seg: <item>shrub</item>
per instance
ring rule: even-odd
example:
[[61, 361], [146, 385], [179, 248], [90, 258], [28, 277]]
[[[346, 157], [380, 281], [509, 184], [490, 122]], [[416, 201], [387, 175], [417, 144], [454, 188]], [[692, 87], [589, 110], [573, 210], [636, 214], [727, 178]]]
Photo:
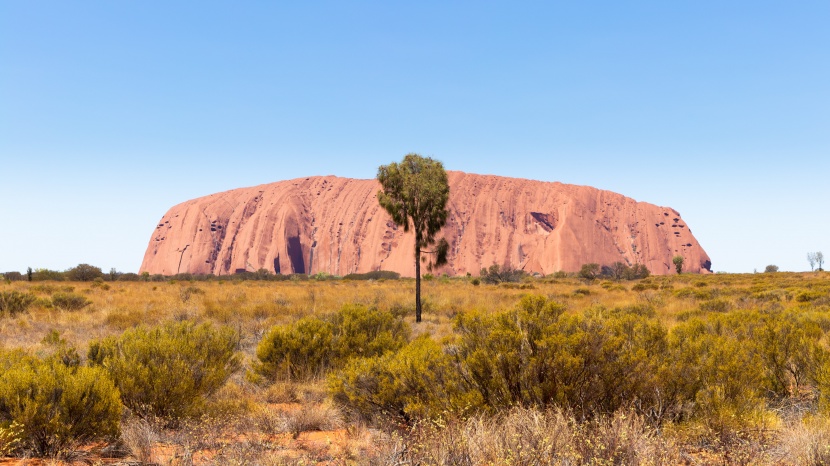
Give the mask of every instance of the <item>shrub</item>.
[[92, 365], [104, 368], [119, 388], [124, 405], [141, 417], [157, 416], [175, 424], [184, 417], [199, 414], [207, 397], [215, 393], [240, 366], [240, 357], [236, 352], [238, 337], [235, 331], [227, 327], [214, 327], [209, 324], [198, 325], [188, 321], [177, 323], [170, 323], [152, 328], [141, 327], [126, 331], [120, 336], [92, 342], [87, 356]]
[[591, 280], [596, 279], [599, 275], [601, 271], [599, 264], [593, 263], [584, 264], [579, 271], [578, 276], [586, 280]]
[[66, 271], [65, 276], [68, 280], [75, 281], [92, 281], [98, 278], [103, 278], [103, 273], [100, 268], [87, 264], [79, 264], [79, 265]]
[[527, 275], [523, 270], [511, 268], [512, 267], [506, 266], [502, 267], [497, 264], [493, 264], [488, 269], [481, 269], [480, 277], [483, 282], [487, 284], [495, 284], [507, 282], [520, 282]]
[[344, 369], [329, 377], [328, 386], [333, 399], [349, 412], [364, 419], [379, 421], [390, 418], [412, 422], [419, 418], [434, 418], [446, 413], [459, 412], [480, 405], [480, 399], [467, 389], [463, 378], [454, 365], [452, 356], [446, 353], [438, 343], [425, 335], [415, 340], [397, 352], [374, 357], [353, 359], [347, 363]]
[[31, 450], [36, 456], [64, 456], [84, 443], [97, 440], [112, 440], [118, 436], [121, 411], [118, 390], [102, 370], [88, 367], [68, 367], [53, 359], [42, 360], [17, 353], [0, 355], [0, 366], [3, 370], [3, 376], [0, 380], [0, 423], [13, 422], [22, 427], [22, 447]]
[[24, 433], [23, 426], [15, 421], [11, 421], [7, 426], [0, 426], [0, 458], [11, 455], [13, 453], [20, 447], [23, 441], [23, 437]]
[[[763, 360], [750, 342], [749, 320], [745, 313], [713, 314], [704, 319], [693, 318], [674, 327], [670, 333], [668, 353], [660, 376], [663, 381], [665, 393], [676, 411], [670, 414], [678, 418], [694, 417], [709, 422], [721, 423], [728, 420], [739, 425], [755, 410], [761, 406], [764, 387], [763, 383], [765, 370]], [[721, 424], [708, 426], [720, 431], [727, 426]]]
[[330, 318], [333, 325], [333, 350], [340, 360], [355, 357], [370, 357], [383, 354], [388, 351], [396, 351], [405, 345], [408, 339], [410, 331], [409, 326], [401, 319], [396, 317], [391, 313], [355, 304], [346, 304]]
[[120, 281], [128, 281], [132, 282], [140, 280], [140, 276], [138, 274], [134, 273], [122, 273], [118, 275], [117, 279]]
[[609, 266], [603, 266], [601, 269], [601, 275], [618, 281], [621, 280], [633, 280], [647, 278], [650, 274], [650, 272], [646, 266], [642, 264], [637, 264], [630, 266], [621, 262], [616, 262]]
[[461, 370], [481, 395], [485, 404], [494, 407], [555, 405], [578, 410], [586, 416], [603, 412], [611, 412], [636, 399], [645, 407], [653, 395], [657, 380], [655, 374], [666, 346], [666, 332], [656, 319], [642, 315], [640, 310], [616, 309], [610, 312], [600, 309], [586, 311], [579, 315], [564, 315], [564, 307], [539, 296], [527, 296], [522, 299], [516, 310], [488, 315], [474, 313], [460, 314], [456, 319], [456, 329], [460, 337], [456, 347]]
[[0, 292], [0, 317], [5, 315], [12, 316], [23, 312], [38, 299], [33, 294], [20, 292], [12, 290]]
[[91, 302], [86, 297], [71, 293], [57, 293], [52, 296], [51, 303], [56, 308], [68, 311], [77, 311], [91, 304]]
[[764, 272], [767, 273], [774, 273], [779, 271], [779, 267], [776, 265], [767, 265], [765, 268]]
[[272, 327], [257, 346], [256, 355], [258, 359], [254, 366], [255, 373], [269, 380], [293, 380], [298, 379], [305, 380], [321, 374], [331, 366], [334, 354], [332, 350], [333, 328], [332, 324], [316, 317], [306, 317], [293, 324], [281, 325]]
[[65, 281], [65, 276], [63, 272], [46, 269], [37, 269], [31, 273], [31, 277], [29, 281]]
[[391, 280], [396, 280], [400, 278], [400, 274], [392, 271], [387, 271], [379, 270], [365, 273], [350, 273], [343, 277], [344, 279], [357, 280], [378, 280], [382, 279]]
[[273, 327], [259, 343], [256, 354], [259, 361], [253, 366], [256, 373], [270, 380], [305, 380], [322, 375], [333, 367], [353, 357], [370, 357], [399, 349], [406, 343], [409, 333], [409, 327], [403, 320], [389, 312], [358, 305], [344, 305], [338, 312], [325, 318], [307, 317], [292, 324]]
[[14, 271], [10, 271], [12, 272], [6, 272], [0, 275], [2, 275], [4, 279], [11, 282], [12, 281], [22, 281], [24, 280], [24, 276], [20, 272]]

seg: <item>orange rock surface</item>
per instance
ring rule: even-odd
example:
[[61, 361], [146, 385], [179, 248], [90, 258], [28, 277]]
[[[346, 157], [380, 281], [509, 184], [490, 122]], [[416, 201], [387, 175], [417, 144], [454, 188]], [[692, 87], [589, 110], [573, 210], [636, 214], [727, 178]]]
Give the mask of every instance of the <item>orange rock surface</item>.
[[[378, 270], [396, 271], [405, 276], [414, 276], [414, 236], [395, 225], [377, 202], [378, 181], [325, 176], [295, 179], [208, 195], [172, 207], [159, 221], [152, 234], [140, 271], [168, 275], [180, 273], [227, 275], [240, 271], [255, 271], [262, 268], [278, 273], [327, 273], [337, 275]], [[622, 195], [585, 186], [448, 171], [450, 188], [449, 219], [442, 232], [450, 245], [449, 264], [436, 272], [454, 275], [470, 273], [477, 276], [481, 268], [496, 264], [519, 268], [531, 273], [574, 272], [587, 262], [608, 265], [617, 262], [645, 264], [654, 275], [674, 273], [672, 256], [684, 256], [684, 272], [707, 273], [712, 269], [709, 258], [677, 211], [630, 199]]]

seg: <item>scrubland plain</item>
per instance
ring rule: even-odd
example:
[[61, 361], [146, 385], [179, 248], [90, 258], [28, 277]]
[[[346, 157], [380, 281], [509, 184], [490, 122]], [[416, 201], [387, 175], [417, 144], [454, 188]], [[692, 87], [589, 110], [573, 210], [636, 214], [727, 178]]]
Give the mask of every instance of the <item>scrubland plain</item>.
[[583, 280], [573, 277], [526, 278], [517, 283], [483, 284], [472, 278], [435, 278], [424, 282], [424, 322], [414, 324], [414, 280], [346, 280], [106, 282], [7, 282], [0, 285], [0, 459], [0, 464], [31, 461], [139, 464], [456, 464], [646, 465], [701, 464], [830, 465], [830, 273], [766, 273], [656, 276], [634, 281]]

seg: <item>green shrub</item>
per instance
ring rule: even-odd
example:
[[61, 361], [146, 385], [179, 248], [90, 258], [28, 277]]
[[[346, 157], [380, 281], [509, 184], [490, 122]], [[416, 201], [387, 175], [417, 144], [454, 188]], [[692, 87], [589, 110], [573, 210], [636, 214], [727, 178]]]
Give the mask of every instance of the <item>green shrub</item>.
[[352, 273], [348, 274], [343, 277], [344, 279], [353, 280], [396, 280], [400, 278], [400, 274], [392, 271], [387, 271], [379, 270], [365, 273]]
[[715, 299], [702, 302], [699, 305], [699, 309], [703, 312], [707, 312], [724, 313], [728, 311], [733, 307], [731, 302], [727, 300], [718, 298], [719, 299]]
[[399, 349], [407, 343], [410, 331], [409, 326], [401, 319], [395, 317], [392, 313], [355, 304], [346, 304], [330, 318], [333, 325], [333, 349], [339, 360], [354, 357], [370, 357]]
[[458, 333], [457, 352], [461, 371], [481, 395], [486, 405], [498, 408], [516, 405], [529, 406], [555, 405], [578, 410], [586, 415], [613, 411], [635, 400], [647, 405], [653, 394], [657, 382], [656, 373], [666, 346], [666, 331], [655, 319], [641, 315], [643, 310], [638, 308], [635, 313], [623, 308], [608, 312], [602, 309], [589, 310], [579, 315], [564, 314], [564, 307], [539, 296], [524, 297], [516, 310], [494, 314], [466, 313], [456, 317], [456, 329]]
[[517, 269], [507, 266], [502, 267], [497, 264], [493, 264], [487, 269], [482, 268], [480, 272], [480, 280], [487, 284], [513, 283], [522, 281], [527, 275], [523, 270]]
[[28, 281], [65, 281], [65, 276], [64, 272], [57, 271], [46, 269], [37, 269], [31, 273], [31, 277]]
[[599, 264], [595, 263], [591, 263], [583, 265], [578, 273], [578, 277], [587, 280], [591, 280], [595, 279], [600, 275], [601, 269]]
[[[650, 272], [646, 266], [642, 264], [635, 264], [631, 266], [621, 262], [616, 262], [609, 266], [602, 266], [600, 270], [603, 277], [611, 278], [618, 281], [621, 280], [634, 280], [647, 278], [650, 274]], [[590, 277], [582, 277], [586, 279]]]
[[62, 310], [71, 311], [76, 311], [84, 308], [92, 303], [86, 297], [71, 293], [55, 293], [52, 297], [51, 302], [54, 307]]
[[797, 302], [810, 302], [820, 298], [826, 296], [826, 293], [819, 291], [804, 291], [797, 294], [795, 298]]
[[8, 425], [0, 425], [0, 458], [11, 455], [19, 448], [22, 446], [24, 433], [23, 426], [15, 421], [11, 421]]
[[0, 292], [0, 317], [5, 315], [12, 316], [24, 312], [32, 304], [37, 300], [36, 296], [29, 293], [24, 293], [12, 290]]
[[63, 456], [85, 443], [98, 440], [112, 440], [118, 437], [121, 408], [118, 390], [102, 370], [88, 367], [68, 367], [54, 359], [42, 360], [17, 353], [0, 355], [0, 365], [3, 375], [0, 379], [0, 424], [13, 422], [22, 427], [22, 448], [31, 450], [36, 456]]
[[455, 336], [442, 346], [429, 338], [420, 338], [398, 352], [367, 359], [353, 360], [340, 372], [330, 377], [328, 385], [336, 401], [368, 418], [375, 419], [380, 415], [402, 416], [407, 422], [419, 417], [437, 417], [446, 412], [461, 413], [471, 409], [482, 409], [493, 412], [513, 406], [557, 406], [576, 411], [583, 417], [612, 412], [624, 406], [635, 403], [644, 411], [651, 411], [660, 403], [655, 397], [660, 391], [658, 373], [667, 346], [666, 331], [653, 316], [653, 309], [646, 306], [635, 306], [608, 311], [602, 308], [592, 309], [578, 315], [565, 314], [565, 307], [541, 296], [524, 296], [514, 310], [491, 313], [473, 311], [459, 314], [455, 320]]
[[126, 331], [120, 337], [111, 337], [90, 343], [88, 358], [90, 363], [105, 370], [119, 388], [124, 405], [141, 417], [158, 416], [173, 424], [185, 417], [199, 414], [207, 397], [215, 393], [240, 366], [240, 357], [236, 351], [238, 337], [235, 331], [227, 327], [214, 327], [209, 324], [198, 325], [186, 321], [178, 323], [170, 323], [152, 328], [141, 327]]
[[440, 345], [425, 334], [397, 352], [369, 358], [356, 358], [347, 363], [344, 369], [329, 376], [328, 385], [333, 399], [349, 413], [368, 420], [382, 421], [386, 419], [399, 419], [410, 422], [420, 418], [435, 418], [450, 413], [458, 413], [481, 405], [481, 400], [476, 393], [469, 391], [463, 377], [456, 369], [452, 357], [444, 351]]
[[388, 311], [384, 311], [359, 305], [344, 305], [338, 312], [325, 318], [307, 317], [292, 324], [273, 327], [259, 343], [256, 354], [259, 361], [253, 365], [255, 372], [269, 380], [306, 380], [322, 375], [333, 367], [355, 357], [371, 357], [401, 348], [408, 339], [409, 327], [401, 318]]
[[73, 281], [92, 281], [98, 278], [103, 278], [103, 273], [100, 268], [87, 264], [79, 264], [79, 265], [66, 271], [65, 274], [66, 279]]
[[739, 423], [762, 405], [764, 389], [763, 384], [765, 369], [763, 360], [751, 343], [749, 321], [745, 314], [736, 313], [732, 315], [710, 315], [705, 318], [693, 318], [674, 327], [669, 335], [669, 346], [665, 364], [661, 371], [665, 395], [676, 410], [672, 415], [680, 419], [691, 417], [706, 420], [733, 418]]
[[256, 355], [258, 359], [254, 366], [254, 371], [269, 380], [306, 380], [322, 374], [326, 370], [331, 367], [334, 357], [332, 345], [333, 335], [333, 324], [315, 317], [306, 317], [293, 324], [280, 325], [271, 328], [257, 346]]

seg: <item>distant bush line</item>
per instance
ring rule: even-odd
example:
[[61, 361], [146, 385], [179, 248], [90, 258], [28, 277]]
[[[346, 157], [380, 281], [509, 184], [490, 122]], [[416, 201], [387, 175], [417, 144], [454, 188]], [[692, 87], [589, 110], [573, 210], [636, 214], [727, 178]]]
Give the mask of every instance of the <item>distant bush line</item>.
[[[312, 275], [302, 274], [276, 274], [264, 268], [255, 271], [238, 271], [232, 274], [224, 275], [180, 273], [174, 275], [122, 272], [112, 269], [108, 272], [103, 272], [101, 268], [85, 264], [79, 265], [64, 271], [45, 269], [29, 269], [25, 274], [14, 270], [0, 274], [0, 279], [11, 282], [16, 281], [53, 281], [106, 282], [123, 281], [130, 282], [143, 281], [147, 282], [184, 281], [241, 280], [275, 281], [338, 280], [397, 280], [401, 278], [399, 272], [380, 270], [361, 273], [350, 273], [342, 277], [321, 272]], [[618, 262], [611, 265], [587, 264], [583, 265], [579, 272], [570, 273], [562, 271], [549, 274], [549, 278], [560, 278], [577, 277], [589, 280], [600, 278], [618, 280], [635, 280], [648, 277], [651, 272], [643, 265], [637, 264], [630, 266]], [[528, 278], [543, 277], [539, 274], [529, 274], [523, 270], [504, 265], [493, 264], [489, 267], [481, 269], [480, 276], [475, 279], [475, 284], [483, 283], [488, 284], [513, 283], [520, 282]], [[424, 279], [429, 280], [435, 278], [432, 274], [425, 274]], [[472, 277], [468, 272], [467, 277]]]
[[240, 280], [285, 281], [328, 280], [336, 279], [355, 280], [396, 280], [401, 278], [398, 272], [380, 270], [363, 273], [351, 273], [341, 277], [322, 272], [313, 275], [301, 274], [276, 274], [266, 269], [260, 269], [255, 272], [245, 271], [227, 275], [201, 274], [182, 273], [173, 275], [153, 274], [146, 272], [139, 274], [128, 272], [120, 272], [112, 269], [108, 272], [103, 272], [100, 268], [86, 264], [80, 264], [73, 268], [63, 271], [44, 269], [30, 269], [25, 273], [14, 271], [7, 272], [0, 274], [0, 279], [10, 282], [19, 281], [68, 281], [91, 282], [113, 282], [117, 281], [134, 282], [143, 281], [147, 282], [184, 281]]

